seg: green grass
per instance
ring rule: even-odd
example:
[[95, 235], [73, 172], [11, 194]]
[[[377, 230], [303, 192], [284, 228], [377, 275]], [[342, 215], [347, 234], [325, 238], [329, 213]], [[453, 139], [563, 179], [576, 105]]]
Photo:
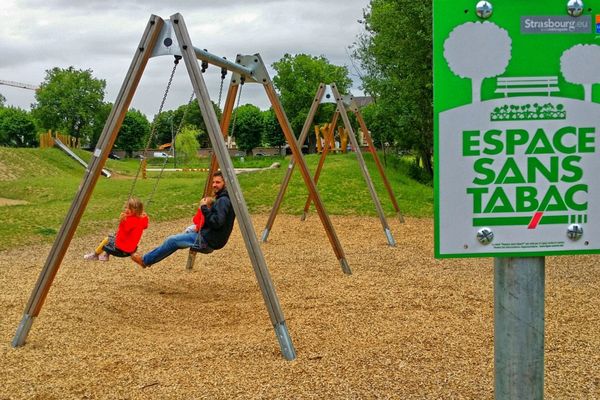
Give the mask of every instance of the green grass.
[[[37, 242], [51, 242], [62, 224], [84, 175], [84, 168], [57, 149], [16, 149], [0, 147], [0, 198], [26, 201], [23, 205], [0, 206], [0, 250]], [[376, 212], [355, 155], [329, 154], [317, 187], [329, 214], [375, 216]], [[107, 161], [106, 167], [117, 174], [111, 179], [100, 177], [77, 231], [78, 235], [99, 232], [103, 234], [116, 228], [119, 213], [129, 192], [140, 161], [133, 159]], [[206, 179], [206, 172], [165, 172], [147, 209], [151, 222], [190, 217], [193, 213]], [[238, 176], [248, 208], [252, 213], [269, 213], [276, 197], [290, 157], [244, 157], [244, 161], [235, 156], [233, 166], [244, 168], [267, 167], [277, 160], [282, 168]], [[430, 186], [422, 185], [407, 177], [408, 162], [390, 162], [386, 172], [403, 214], [408, 216], [427, 217], [432, 216], [433, 192]], [[308, 193], [297, 167], [285, 196], [280, 213], [301, 214]], [[390, 217], [396, 213], [370, 154], [364, 155], [378, 195], [386, 214]], [[148, 179], [138, 179], [134, 193], [146, 202], [153, 189], [158, 173], [148, 173]], [[312, 175], [318, 162], [318, 155], [310, 155], [305, 158]], [[186, 167], [206, 167], [209, 160], [202, 159]], [[91, 153], [77, 150], [78, 155], [86, 161], [90, 159]], [[174, 167], [171, 159], [166, 168]]]

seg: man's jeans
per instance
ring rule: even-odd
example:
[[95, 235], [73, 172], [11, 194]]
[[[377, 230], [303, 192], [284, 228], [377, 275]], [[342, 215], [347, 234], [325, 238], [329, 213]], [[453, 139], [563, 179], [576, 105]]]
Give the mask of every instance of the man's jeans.
[[162, 260], [172, 254], [179, 249], [189, 248], [193, 246], [197, 239], [198, 233], [194, 232], [189, 233], [183, 233], [170, 236], [159, 246], [143, 256], [144, 265], [149, 266]]

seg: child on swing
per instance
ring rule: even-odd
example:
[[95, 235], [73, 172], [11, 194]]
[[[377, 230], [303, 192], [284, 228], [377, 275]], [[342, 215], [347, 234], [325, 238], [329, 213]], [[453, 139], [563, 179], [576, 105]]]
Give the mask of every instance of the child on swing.
[[[195, 215], [192, 220], [193, 224], [189, 226], [185, 229], [184, 233], [200, 232], [203, 226], [205, 221], [204, 214], [203, 214], [200, 206], [199, 206]], [[214, 202], [214, 197], [205, 197], [207, 208], [211, 208]]]
[[148, 227], [148, 217], [144, 212], [144, 207], [142, 202], [138, 198], [132, 197], [125, 203], [125, 209], [120, 215], [120, 222], [116, 234], [110, 235], [103, 240], [93, 253], [86, 254], [83, 259], [90, 260], [109, 261], [109, 254], [119, 257], [129, 257], [135, 252], [144, 230]]

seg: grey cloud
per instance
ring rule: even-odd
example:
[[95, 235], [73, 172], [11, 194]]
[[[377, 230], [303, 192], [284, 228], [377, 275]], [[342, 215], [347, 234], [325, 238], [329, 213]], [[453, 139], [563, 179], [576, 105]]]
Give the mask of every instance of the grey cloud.
[[[11, 41], [0, 41], [0, 51], [11, 56], [0, 58], [0, 79], [37, 83], [43, 79], [45, 70], [55, 66], [66, 67], [70, 65], [83, 69], [93, 69], [95, 77], [107, 80], [107, 100], [113, 101], [121, 85], [150, 14], [156, 14], [166, 18], [175, 12], [182, 12], [194, 44], [215, 54], [233, 59], [236, 54], [261, 54], [271, 75], [275, 74], [270, 65], [287, 53], [294, 54], [303, 53], [326, 56], [333, 64], [347, 65], [352, 72], [346, 49], [354, 40], [361, 29], [356, 20], [362, 17], [362, 9], [368, 4], [368, 0], [349, 0], [345, 2], [252, 0], [246, 1], [175, 1], [89, 0], [81, 3], [64, 0], [19, 0], [17, 4], [19, 15], [27, 15], [28, 19], [4, 28], [0, 26], [0, 34], [11, 28]], [[132, 105], [151, 117], [155, 113], [173, 60], [162, 57], [150, 61]], [[173, 94], [167, 106], [174, 108], [188, 100], [191, 89], [186, 72], [182, 65], [173, 86]], [[249, 85], [244, 90], [242, 103], [251, 102], [262, 108], [269, 106], [259, 85]], [[212, 97], [217, 100], [219, 83], [218, 69], [212, 67], [205, 76]], [[31, 98], [18, 105], [28, 107]], [[31, 97], [31, 93], [22, 93], [24, 98]], [[4, 93], [4, 87], [0, 86], [0, 92]]]

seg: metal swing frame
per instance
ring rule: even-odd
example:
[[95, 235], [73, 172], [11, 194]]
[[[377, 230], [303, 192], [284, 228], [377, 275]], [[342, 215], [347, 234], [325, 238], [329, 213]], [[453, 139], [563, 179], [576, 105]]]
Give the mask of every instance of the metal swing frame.
[[[328, 236], [345, 273], [350, 273], [343, 251], [303, 159], [286, 116], [259, 54], [238, 56], [235, 63], [194, 47], [181, 14], [174, 14], [166, 21], [155, 15], [151, 16], [134, 55], [129, 69], [106, 122], [94, 153], [66, 217], [59, 231], [26, 306], [12, 342], [13, 347], [24, 346], [34, 320], [39, 314], [78, 225], [112, 147], [148, 61], [152, 56], [171, 55], [182, 55], [214, 150], [211, 162], [211, 172], [219, 166], [228, 185], [231, 200], [248, 253], [284, 358], [288, 360], [296, 359], [296, 355], [283, 313], [253, 227], [245, 201], [223, 138], [223, 132], [227, 132], [235, 97], [240, 81], [262, 83], [294, 155], [298, 159], [305, 182], [314, 199]], [[226, 109], [220, 125], [217, 119], [198, 61], [199, 59], [234, 72], [229, 90]], [[174, 31], [177, 45], [173, 40]]]
[[[369, 148], [393, 205], [401, 222], [405, 222], [389, 182], [377, 154], [373, 143], [359, 108], [352, 95], [341, 96], [334, 82], [328, 85], [321, 83], [318, 88], [306, 119], [300, 136], [298, 140], [300, 146], [304, 144], [318, 108], [322, 103], [329, 102], [333, 103], [337, 106], [325, 138], [324, 145], [313, 179], [316, 185], [319, 179], [326, 157], [330, 149], [330, 145], [338, 119], [341, 115], [344, 126], [349, 132], [349, 139], [355, 151], [360, 168], [374, 204], [384, 231], [388, 244], [392, 247], [396, 245], [368, 170], [347, 114], [347, 110], [352, 111], [356, 116]], [[295, 166], [295, 156], [290, 162], [287, 172], [281, 184], [279, 193], [272, 208], [261, 241], [266, 242], [273, 225]], [[309, 192], [301, 220], [305, 219], [313, 198]]]

